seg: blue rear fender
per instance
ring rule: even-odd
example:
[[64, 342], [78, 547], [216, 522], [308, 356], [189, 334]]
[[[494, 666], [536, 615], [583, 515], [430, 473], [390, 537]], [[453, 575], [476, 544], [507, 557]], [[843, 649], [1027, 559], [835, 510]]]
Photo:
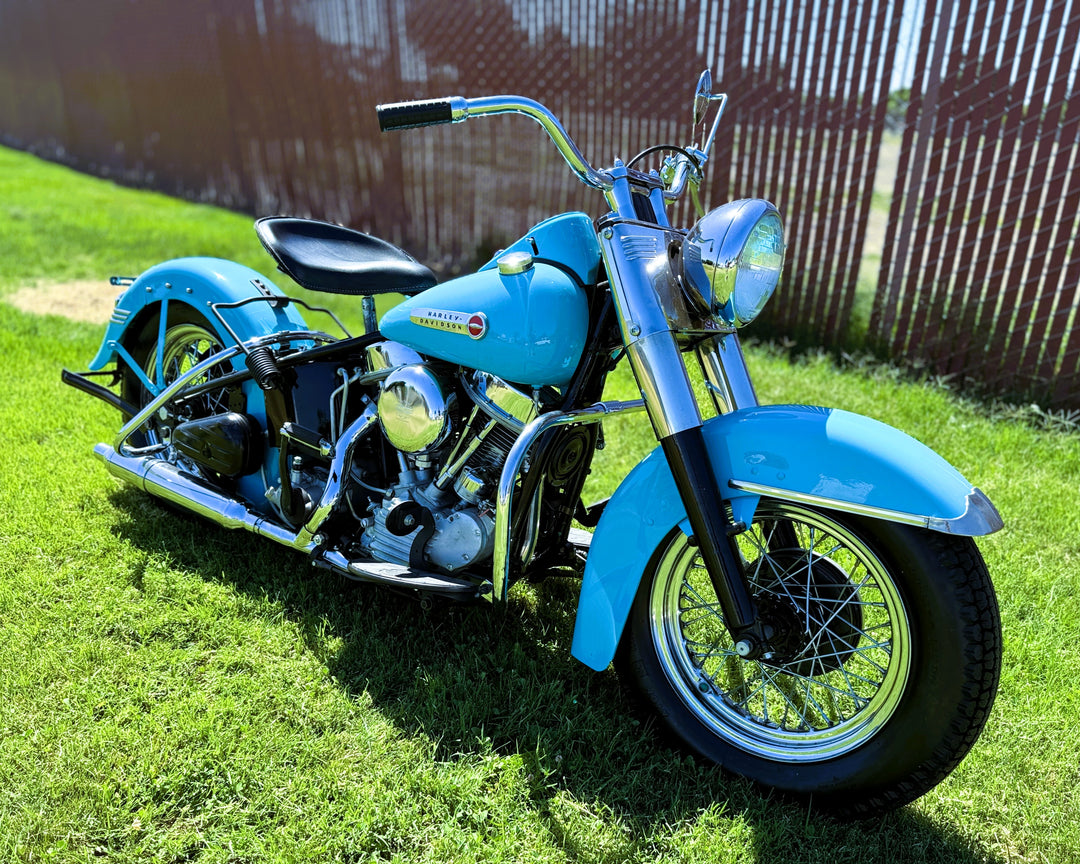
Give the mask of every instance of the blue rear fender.
[[[164, 262], [144, 272], [117, 300], [102, 344], [90, 367], [93, 372], [115, 360], [122, 365], [133, 365], [131, 351], [147, 324], [159, 322], [157, 338], [161, 338], [160, 322], [169, 320], [169, 312], [162, 316], [161, 309], [182, 305], [194, 309], [216, 330], [222, 345], [232, 346], [236, 341], [209, 306], [216, 303], [230, 303], [265, 295], [255, 284], [256, 279], [272, 293], [282, 294], [271, 282], [252, 269], [228, 260], [202, 257], [189, 257]], [[292, 304], [273, 307], [269, 302], [253, 302], [238, 308], [220, 310], [231, 329], [242, 342], [283, 331], [307, 331], [307, 324]], [[266, 447], [263, 472], [240, 477], [238, 489], [242, 495], [260, 509], [268, 507], [264, 495], [266, 487], [277, 481], [277, 449]], [[255, 381], [249, 380], [242, 384], [247, 414], [255, 417], [262, 426], [266, 425], [265, 397]], [[233, 369], [244, 369], [245, 355], [239, 354], [232, 359]]]
[[[95, 372], [126, 352], [132, 330], [137, 333], [151, 316], [156, 316], [163, 302], [178, 303], [193, 307], [215, 328], [224, 345], [232, 345], [235, 341], [210, 308], [210, 304], [235, 302], [263, 294], [254, 284], [256, 279], [274, 294], [282, 293], [268, 279], [252, 269], [228, 260], [202, 257], [190, 257], [166, 261], [145, 271], [116, 301], [102, 345], [89, 368]], [[284, 330], [307, 330], [304, 319], [292, 305], [275, 308], [268, 303], [252, 303], [238, 309], [222, 310], [231, 328], [242, 341]]]
[[[1001, 519], [989, 500], [944, 459], [911, 437], [883, 423], [845, 411], [805, 406], [762, 406], [715, 417], [704, 424], [703, 431], [714, 474], [738, 521], [751, 522], [760, 496], [778, 498], [920, 526], [942, 532], [974, 536], [990, 533], [1002, 527]], [[637, 589], [657, 548], [676, 527], [690, 534], [686, 513], [661, 448], [657, 448], [631, 471], [609, 501], [594, 534], [587, 560], [577, 613], [571, 654], [593, 669], [604, 669], [612, 660]]]

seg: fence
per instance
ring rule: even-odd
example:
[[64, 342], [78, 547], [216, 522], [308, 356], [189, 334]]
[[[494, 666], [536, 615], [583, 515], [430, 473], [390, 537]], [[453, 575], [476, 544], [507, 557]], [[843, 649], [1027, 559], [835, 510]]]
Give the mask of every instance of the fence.
[[965, 3], [945, 1], [929, 4], [919, 51], [870, 333], [895, 356], [921, 362], [936, 372], [971, 377], [1000, 392], [1028, 395], [1055, 407], [1080, 408], [1080, 329], [1074, 325], [1080, 265], [1075, 257], [1080, 199], [1080, 101], [1073, 98], [1080, 59], [1080, 2]]
[[[706, 206], [734, 197], [767, 196], [784, 211], [790, 247], [784, 281], [758, 332], [790, 333], [826, 344], [844, 344], [870, 324], [865, 338], [904, 359], [1066, 407], [1080, 407], [1080, 340], [1071, 324], [1078, 275], [1071, 255], [1080, 186], [1076, 170], [1078, 105], [1069, 99], [1076, 74], [1080, 0], [978, 3], [940, 0], [873, 0], [792, 4], [769, 0], [723, 3], [694, 0], [516, 0], [461, 2], [373, 0], [100, 0], [90, 5], [48, 0], [0, 0], [0, 140], [92, 172], [257, 214], [288, 212], [328, 219], [382, 235], [448, 272], [464, 267], [553, 213], [577, 208], [598, 216], [603, 203], [573, 180], [540, 128], [517, 116], [387, 135], [377, 132], [374, 104], [424, 96], [517, 92], [552, 107], [595, 165], [660, 142], [686, 143], [692, 85], [706, 64], [732, 98], [703, 196]], [[889, 94], [912, 78], [877, 290], [866, 284], [867, 237], [875, 222], [874, 185], [887, 128]], [[859, 316], [872, 294], [872, 313]]]

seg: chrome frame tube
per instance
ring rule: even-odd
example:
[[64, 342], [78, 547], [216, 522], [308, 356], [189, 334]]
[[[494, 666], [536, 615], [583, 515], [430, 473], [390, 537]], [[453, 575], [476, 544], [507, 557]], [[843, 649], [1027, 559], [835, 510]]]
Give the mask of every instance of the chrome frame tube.
[[299, 547], [311, 548], [319, 544], [319, 532], [323, 523], [336, 509], [344, 493], [345, 483], [351, 471], [353, 454], [356, 444], [378, 420], [377, 406], [372, 402], [361, 415], [348, 426], [331, 453], [331, 465], [328, 480], [318, 504], [313, 510], [308, 522], [298, 532], [296, 541]]
[[136, 454], [141, 451], [126, 448], [127, 439], [146, 423], [150, 417], [187, 386], [192, 381], [208, 370], [254, 348], [297, 340], [307, 340], [326, 335], [309, 331], [281, 331], [231, 346], [213, 355], [190, 369], [157, 394], [150, 402], [119, 430], [113, 446], [117, 452], [126, 455]]
[[502, 469], [497, 493], [492, 574], [493, 589], [488, 599], [505, 601], [509, 589], [510, 563], [510, 525], [513, 506], [514, 488], [533, 446], [540, 436], [552, 428], [581, 423], [596, 423], [612, 417], [633, 413], [644, 409], [644, 402], [640, 400], [625, 402], [603, 402], [575, 412], [552, 412], [537, 417], [526, 426], [511, 449]]

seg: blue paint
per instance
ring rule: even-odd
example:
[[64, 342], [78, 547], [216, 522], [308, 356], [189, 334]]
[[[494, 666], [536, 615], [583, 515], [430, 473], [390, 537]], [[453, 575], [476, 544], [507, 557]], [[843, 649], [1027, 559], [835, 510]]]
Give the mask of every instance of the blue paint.
[[[144, 272], [118, 299], [101, 347], [89, 368], [98, 371], [115, 359], [130, 365], [130, 356], [122, 345], [128, 326], [140, 319], [142, 310], [162, 304], [186, 304], [199, 312], [216, 331], [223, 345], [231, 346], [235, 341], [210, 308], [211, 303], [230, 303], [262, 295], [251, 280], [257, 279], [273, 293], [281, 294], [274, 284], [251, 268], [223, 259], [200, 257], [189, 257], [164, 262]], [[235, 309], [220, 310], [239, 339], [244, 341], [286, 330], [308, 330], [301, 313], [291, 304], [274, 309], [268, 302], [257, 302]], [[266, 486], [278, 482], [278, 449], [266, 447], [263, 471], [239, 478], [237, 484], [241, 496], [266, 513], [271, 509], [264, 496]], [[262, 428], [266, 428], [264, 394], [254, 381], [248, 380], [241, 385], [245, 396], [246, 412], [257, 420]], [[235, 370], [246, 369], [244, 354], [238, 354], [231, 362]]]
[[[511, 382], [535, 386], [568, 384], [577, 368], [588, 333], [588, 306], [585, 292], [570, 275], [555, 267], [540, 262], [519, 275], [501, 275], [496, 267], [447, 281], [410, 298], [388, 311], [378, 323], [382, 335], [432, 357], [471, 368], [482, 369]], [[434, 309], [441, 313], [458, 313], [467, 317], [479, 312], [486, 317], [487, 331], [478, 340], [465, 333], [425, 326], [410, 319], [411, 313]]]
[[[944, 459], [911, 437], [878, 421], [840, 410], [800, 406], [761, 406], [713, 418], [704, 425], [704, 434], [717, 480], [732, 499], [737, 518], [748, 521], [758, 498], [726, 487], [730, 480], [749, 482], [845, 503], [934, 518], [951, 519], [963, 515], [972, 485]], [[637, 588], [657, 547], [677, 525], [688, 531], [685, 511], [662, 451], [658, 448], [634, 468], [612, 496], [595, 532], [586, 564], [571, 654], [593, 669], [603, 669], [611, 662]]]
[[[272, 282], [251, 268], [223, 259], [200, 257], [190, 257], [166, 261], [144, 272], [119, 298], [100, 349], [88, 368], [95, 371], [103, 368], [117, 356], [117, 348], [130, 324], [138, 319], [140, 311], [167, 301], [192, 306], [215, 328], [224, 345], [232, 345], [234, 341], [209, 308], [211, 303], [231, 303], [261, 294], [251, 281], [258, 278], [272, 293], [281, 293]], [[253, 303], [235, 310], [222, 310], [223, 315], [242, 341], [284, 330], [306, 330], [307, 326], [299, 312], [291, 305], [275, 309], [268, 303]], [[234, 361], [235, 368], [243, 368], [243, 356]]]
[[591, 286], [595, 284], [601, 260], [601, 253], [591, 219], [586, 214], [579, 212], [570, 212], [550, 218], [534, 226], [526, 235], [498, 254], [480, 269], [485, 270], [497, 267], [497, 258], [508, 252], [526, 252], [538, 258], [558, 262], [574, 273], [583, 286]]

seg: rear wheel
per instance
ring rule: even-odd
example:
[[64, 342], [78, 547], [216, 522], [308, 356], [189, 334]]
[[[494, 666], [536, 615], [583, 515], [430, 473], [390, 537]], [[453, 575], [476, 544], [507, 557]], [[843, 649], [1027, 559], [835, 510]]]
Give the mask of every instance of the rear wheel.
[[[174, 304], [169, 307], [167, 326], [159, 344], [158, 319], [147, 324], [131, 350], [132, 356], [147, 377], [160, 391], [199, 364], [223, 349], [222, 341], [206, 319], [190, 307]], [[184, 403], [184, 417], [165, 416], [151, 419], [132, 441], [138, 446], [149, 446], [166, 443], [168, 436], [167, 428], [182, 420], [196, 419], [228, 411], [228, 393], [223, 390], [212, 390], [197, 399]], [[122, 381], [122, 397], [141, 410], [155, 397], [134, 372], [127, 370]], [[191, 382], [191, 386], [202, 384], [228, 370], [216, 368], [203, 373]]]
[[737, 539], [759, 612], [774, 628], [771, 657], [748, 661], [738, 657], [699, 554], [682, 532], [674, 532], [657, 551], [635, 599], [620, 650], [619, 668], [682, 743], [703, 757], [762, 784], [798, 796], [813, 796], [813, 804], [853, 817], [870, 816], [911, 801], [941, 781], [970, 749], [989, 714], [999, 676], [1001, 640], [997, 604], [986, 569], [973, 541], [894, 524], [848, 516], [785, 502], [762, 500], [752, 527]]

